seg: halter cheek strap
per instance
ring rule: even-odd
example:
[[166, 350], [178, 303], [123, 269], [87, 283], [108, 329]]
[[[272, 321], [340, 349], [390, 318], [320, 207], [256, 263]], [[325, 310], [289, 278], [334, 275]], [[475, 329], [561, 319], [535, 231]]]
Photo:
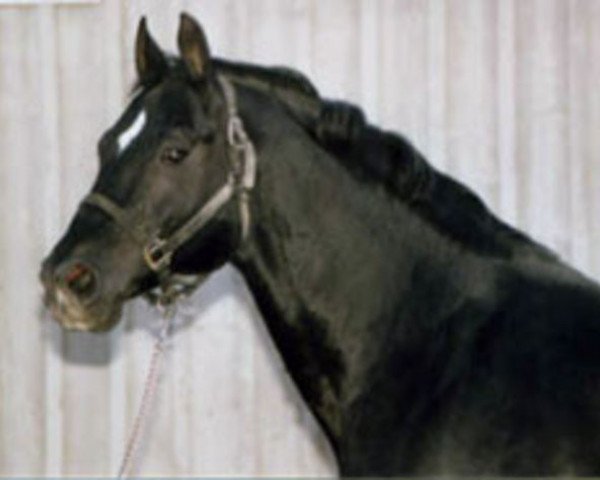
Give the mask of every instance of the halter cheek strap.
[[162, 293], [157, 300], [163, 303], [170, 303], [183, 293], [188, 293], [200, 283], [201, 278], [194, 282], [184, 281], [170, 270], [172, 259], [176, 251], [202, 229], [234, 196], [238, 196], [242, 243], [248, 237], [251, 222], [249, 204], [249, 195], [255, 184], [257, 158], [254, 147], [245, 130], [243, 122], [238, 113], [234, 88], [224, 76], [217, 77], [222, 89], [227, 109], [227, 140], [231, 169], [226, 181], [198, 212], [193, 215], [169, 236], [164, 238], [150, 232], [143, 222], [138, 221], [140, 212], [126, 210], [101, 193], [91, 193], [81, 203], [91, 205], [103, 211], [142, 247], [143, 258], [150, 269], [158, 274], [161, 283]]

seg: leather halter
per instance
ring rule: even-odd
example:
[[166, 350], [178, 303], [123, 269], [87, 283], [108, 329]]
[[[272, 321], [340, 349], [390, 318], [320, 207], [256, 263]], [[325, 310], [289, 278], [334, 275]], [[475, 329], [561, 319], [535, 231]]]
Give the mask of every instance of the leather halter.
[[144, 224], [134, 217], [141, 213], [139, 208], [128, 211], [103, 194], [94, 192], [85, 197], [81, 204], [91, 205], [103, 211], [141, 246], [144, 260], [148, 267], [158, 275], [162, 293], [157, 296], [157, 300], [162, 304], [171, 303], [183, 294], [187, 294], [198, 286], [203, 277], [199, 276], [193, 281], [189, 282], [189, 276], [176, 275], [170, 269], [172, 259], [176, 251], [202, 229], [236, 194], [238, 199], [242, 242], [247, 238], [250, 226], [249, 194], [254, 187], [256, 174], [256, 155], [254, 147], [246, 132], [243, 122], [238, 113], [234, 87], [223, 75], [218, 77], [221, 86], [227, 110], [227, 141], [231, 166], [227, 180], [215, 194], [194, 214], [166, 238], [148, 231]]

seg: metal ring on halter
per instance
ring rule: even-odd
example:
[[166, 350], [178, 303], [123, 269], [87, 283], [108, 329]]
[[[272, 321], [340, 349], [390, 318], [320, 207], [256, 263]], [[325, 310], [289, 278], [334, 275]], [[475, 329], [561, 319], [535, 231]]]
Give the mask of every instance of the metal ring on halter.
[[165, 251], [164, 248], [168, 242], [160, 238], [155, 238], [146, 245], [143, 250], [144, 259], [149, 268], [155, 272], [160, 271], [169, 266], [174, 252]]

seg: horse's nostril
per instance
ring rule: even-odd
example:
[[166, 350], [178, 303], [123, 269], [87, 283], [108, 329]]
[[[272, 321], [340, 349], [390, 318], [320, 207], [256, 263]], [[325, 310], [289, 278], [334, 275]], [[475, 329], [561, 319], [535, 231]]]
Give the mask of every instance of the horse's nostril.
[[63, 279], [62, 279], [65, 286], [72, 292], [79, 297], [89, 297], [96, 290], [97, 284], [96, 276], [91, 268], [80, 262], [76, 262], [69, 267], [64, 274]]

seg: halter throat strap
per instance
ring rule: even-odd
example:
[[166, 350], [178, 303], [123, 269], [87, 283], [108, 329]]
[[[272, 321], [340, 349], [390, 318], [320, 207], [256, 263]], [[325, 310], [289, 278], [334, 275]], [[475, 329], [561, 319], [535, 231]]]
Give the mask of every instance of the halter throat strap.
[[[234, 196], [238, 196], [241, 236], [241, 242], [245, 241], [249, 233], [251, 219], [249, 205], [249, 195], [255, 184], [257, 159], [254, 146], [247, 134], [243, 122], [238, 113], [235, 91], [232, 84], [223, 76], [218, 76], [227, 110], [226, 130], [227, 134], [228, 156], [231, 163], [227, 180], [199, 210], [167, 237], [163, 237], [148, 231], [147, 227], [139, 219], [140, 212], [126, 210], [105, 195], [94, 192], [89, 194], [81, 203], [99, 208], [110, 217], [134, 240], [142, 247], [143, 257], [148, 267], [158, 274], [165, 297], [168, 290], [176, 289], [176, 276], [171, 270], [171, 263], [175, 252], [201, 230]], [[175, 300], [162, 297], [160, 303], [169, 303]], [[187, 286], [190, 282], [184, 282]]]

